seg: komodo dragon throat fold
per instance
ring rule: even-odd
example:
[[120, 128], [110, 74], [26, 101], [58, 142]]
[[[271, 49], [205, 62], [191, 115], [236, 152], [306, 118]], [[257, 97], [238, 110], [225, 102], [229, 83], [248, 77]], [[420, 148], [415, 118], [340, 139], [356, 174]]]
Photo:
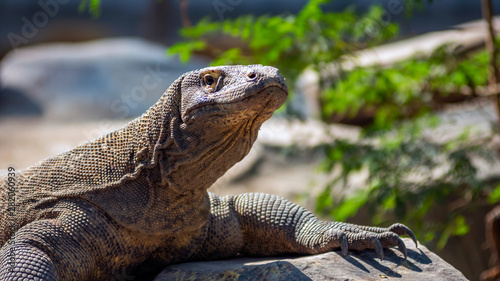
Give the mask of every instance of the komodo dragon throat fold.
[[408, 235], [417, 243], [412, 231], [402, 224], [394, 224], [386, 229], [335, 222], [321, 221], [305, 209], [280, 197], [264, 194], [246, 194], [222, 197], [207, 192], [208, 188], [231, 167], [246, 155], [256, 139], [260, 126], [285, 102], [288, 92], [284, 79], [276, 68], [259, 65], [210, 67], [186, 73], [177, 79], [154, 105], [139, 117], [118, 130], [59, 155], [47, 159], [18, 173], [15, 190], [9, 189], [7, 178], [0, 179], [0, 280], [104, 280], [118, 280], [124, 276], [139, 275], [149, 270], [155, 272], [170, 263], [231, 257], [240, 254], [255, 256], [265, 256], [290, 253], [312, 254], [341, 249], [344, 255], [350, 250], [374, 249], [383, 259], [383, 248], [397, 246], [406, 255], [406, 249], [399, 235]]

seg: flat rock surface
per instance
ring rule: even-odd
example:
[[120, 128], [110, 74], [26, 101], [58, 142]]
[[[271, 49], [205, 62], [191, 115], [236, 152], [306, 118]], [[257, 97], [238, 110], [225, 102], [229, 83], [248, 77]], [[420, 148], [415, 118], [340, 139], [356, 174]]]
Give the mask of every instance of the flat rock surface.
[[372, 250], [357, 252], [351, 252], [344, 258], [339, 251], [311, 256], [297, 256], [262, 258], [252, 258], [242, 257], [226, 260], [185, 263], [167, 266], [153, 281], [180, 280], [385, 280], [389, 279], [410, 280], [467, 280], [461, 272], [454, 268], [424, 246], [420, 245], [417, 249], [411, 239], [403, 238], [408, 250], [408, 260], [404, 259], [403, 255], [396, 249], [384, 249], [385, 259], [381, 261]]

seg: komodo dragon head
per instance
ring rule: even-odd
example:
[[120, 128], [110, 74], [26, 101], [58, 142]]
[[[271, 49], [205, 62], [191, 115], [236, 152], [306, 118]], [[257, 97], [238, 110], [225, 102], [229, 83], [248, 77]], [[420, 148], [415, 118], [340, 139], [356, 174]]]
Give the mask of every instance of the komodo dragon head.
[[202, 136], [205, 142], [212, 138], [214, 141], [222, 139], [224, 134], [232, 134], [235, 140], [248, 139], [252, 144], [257, 135], [258, 130], [263, 122], [269, 118], [284, 102], [288, 92], [283, 78], [280, 74], [278, 69], [269, 66], [255, 65], [248, 66], [228, 66], [205, 68], [186, 74], [181, 84], [181, 100], [180, 111], [182, 122], [181, 129], [185, 134], [187, 140], [193, 140], [190, 135]]
[[182, 119], [186, 127], [194, 125], [200, 126], [197, 130], [206, 130], [206, 124], [224, 128], [242, 124], [250, 120], [257, 119], [255, 126], [258, 127], [266, 120], [284, 103], [288, 92], [284, 79], [276, 68], [268, 66], [256, 65], [248, 66], [229, 66], [206, 68], [187, 74], [182, 83], [181, 88], [182, 97], [181, 108]]
[[[179, 110], [180, 122], [177, 129], [173, 130], [173, 138], [180, 150], [184, 151], [189, 163], [189, 171], [197, 171], [190, 177], [186, 177], [186, 171], [182, 172], [182, 179], [172, 180], [175, 185], [181, 185], [185, 190], [188, 178], [191, 186], [199, 176], [201, 182], [197, 183], [202, 188], [207, 188], [228, 169], [243, 158], [249, 151], [257, 136], [260, 126], [285, 102], [288, 92], [284, 79], [276, 68], [268, 66], [256, 65], [242, 66], [231, 66], [209, 67], [187, 73], [179, 79], [178, 85], [181, 94]], [[169, 179], [177, 176], [169, 174]]]

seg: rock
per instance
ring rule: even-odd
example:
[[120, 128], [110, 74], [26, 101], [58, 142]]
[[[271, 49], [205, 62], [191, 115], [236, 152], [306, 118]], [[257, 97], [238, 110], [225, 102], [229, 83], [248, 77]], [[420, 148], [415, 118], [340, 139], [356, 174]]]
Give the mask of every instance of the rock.
[[1, 63], [2, 72], [0, 78], [2, 88], [23, 93], [28, 100], [31, 107], [40, 108], [44, 116], [55, 119], [79, 119], [128, 118], [137, 116], [145, 112], [151, 105], [155, 103], [172, 82], [185, 72], [207, 66], [208, 61], [195, 58], [191, 64], [181, 64], [177, 57], [167, 57], [166, 53], [167, 47], [136, 38], [116, 38], [78, 43], [60, 43], [44, 44], [16, 49], [7, 54]]
[[395, 249], [385, 249], [385, 260], [378, 259], [374, 251], [351, 252], [345, 257], [338, 251], [312, 256], [256, 258], [241, 257], [227, 260], [185, 263], [167, 266], [153, 281], [180, 280], [377, 280], [395, 278], [402, 280], [467, 280], [461, 273], [425, 247], [420, 244], [417, 250], [410, 239], [403, 239], [408, 249], [408, 260], [404, 259], [403, 255]]
[[39, 105], [34, 102], [23, 93], [19, 91], [7, 88], [2, 88], [0, 91], [0, 117], [9, 116], [38, 116], [42, 114], [42, 110]]

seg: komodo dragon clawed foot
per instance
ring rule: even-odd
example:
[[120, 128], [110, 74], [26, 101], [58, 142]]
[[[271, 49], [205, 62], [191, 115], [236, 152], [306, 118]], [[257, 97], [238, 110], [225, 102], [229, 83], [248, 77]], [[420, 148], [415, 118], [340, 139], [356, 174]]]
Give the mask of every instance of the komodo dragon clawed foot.
[[[404, 225], [397, 223], [387, 228], [363, 226], [340, 222], [332, 222], [320, 220], [304, 208], [278, 196], [259, 193], [251, 193], [234, 196], [219, 197], [209, 192], [212, 208], [211, 213], [213, 214], [209, 228], [217, 232], [223, 232], [228, 229], [241, 229], [241, 233], [243, 242], [238, 247], [238, 252], [252, 256], [265, 256], [292, 253], [315, 254], [341, 249], [343, 255], [347, 254], [348, 250], [354, 250], [359, 251], [372, 248], [382, 260], [384, 256], [382, 248], [397, 247], [407, 258], [407, 252], [405, 244], [398, 236], [407, 234], [417, 245], [417, 241], [412, 231]], [[209, 255], [213, 255], [217, 250], [212, 251], [205, 247]], [[231, 240], [239, 242], [240, 238], [235, 236]], [[215, 241], [217, 237], [210, 237], [209, 240]]]
[[380, 259], [384, 258], [383, 248], [394, 247], [398, 247], [406, 259], [407, 257], [407, 252], [405, 244], [398, 236], [407, 235], [414, 241], [416, 248], [418, 245], [416, 238], [412, 231], [404, 225], [399, 223], [394, 224], [387, 228], [371, 227], [338, 222], [334, 222], [333, 224], [336, 230], [339, 229], [343, 232], [343, 240], [340, 246], [343, 255], [346, 255], [348, 250], [355, 250], [374, 249]]

